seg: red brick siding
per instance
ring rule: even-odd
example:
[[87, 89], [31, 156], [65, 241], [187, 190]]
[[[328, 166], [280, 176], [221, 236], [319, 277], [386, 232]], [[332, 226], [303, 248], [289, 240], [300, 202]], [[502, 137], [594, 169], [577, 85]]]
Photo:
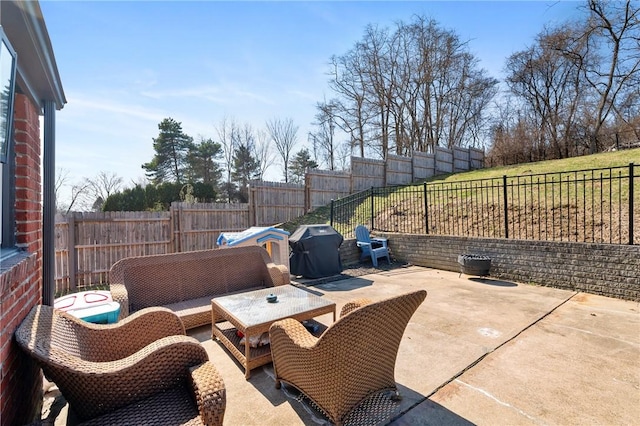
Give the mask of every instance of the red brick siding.
[[40, 202], [41, 198], [40, 154], [41, 150], [39, 120], [38, 111], [29, 101], [26, 96], [17, 94], [16, 98], [14, 119], [15, 129], [16, 177], [16, 202], [17, 242], [19, 246], [27, 248], [29, 252], [40, 252], [42, 241], [42, 210]]
[[4, 262], [0, 270], [0, 359], [1, 363], [0, 376], [0, 425], [26, 424], [39, 417], [42, 401], [42, 374], [34, 362], [20, 350], [13, 338], [13, 333], [33, 306], [42, 302], [42, 214], [41, 197], [40, 156], [41, 148], [38, 110], [24, 95], [16, 94], [14, 120], [16, 164], [16, 202], [15, 206], [17, 235], [16, 236], [18, 246], [25, 249], [25, 253]]

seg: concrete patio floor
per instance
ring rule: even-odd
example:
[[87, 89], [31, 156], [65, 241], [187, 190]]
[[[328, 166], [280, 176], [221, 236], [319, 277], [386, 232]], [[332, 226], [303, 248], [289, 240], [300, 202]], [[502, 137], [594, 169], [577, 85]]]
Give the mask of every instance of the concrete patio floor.
[[[403, 399], [389, 408], [385, 419], [377, 423], [394, 425], [543, 424], [591, 424], [624, 425], [637, 424], [640, 417], [640, 303], [544, 287], [466, 276], [451, 272], [411, 266], [355, 278], [301, 287], [336, 302], [338, 310], [349, 300], [365, 297], [375, 300], [418, 289], [427, 289], [428, 296], [409, 322], [399, 349], [395, 376]], [[327, 423], [325, 418], [314, 410], [290, 386], [275, 390], [272, 364], [253, 370], [250, 380], [245, 380], [244, 371], [218, 342], [212, 341], [210, 327], [202, 327], [188, 333], [201, 341], [225, 380], [227, 395], [225, 425], [311, 425]], [[64, 424], [65, 407], [55, 419], [55, 424]], [[332, 321], [331, 314], [317, 318], [328, 326]]]

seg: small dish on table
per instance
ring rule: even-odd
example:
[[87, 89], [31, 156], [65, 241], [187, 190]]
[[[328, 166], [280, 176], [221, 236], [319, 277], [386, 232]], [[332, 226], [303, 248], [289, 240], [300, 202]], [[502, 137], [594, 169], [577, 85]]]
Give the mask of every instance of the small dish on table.
[[276, 303], [278, 298], [276, 297], [278, 296], [272, 293], [271, 293], [266, 296], [266, 298], [267, 302], [272, 303]]

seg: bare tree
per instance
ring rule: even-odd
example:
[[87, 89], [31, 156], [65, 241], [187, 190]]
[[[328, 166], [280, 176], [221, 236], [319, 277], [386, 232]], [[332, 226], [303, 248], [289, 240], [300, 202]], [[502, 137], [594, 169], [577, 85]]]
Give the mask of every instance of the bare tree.
[[331, 57], [331, 65], [329, 86], [339, 97], [330, 101], [335, 107], [334, 114], [337, 125], [350, 136], [350, 142], [351, 148], [358, 147], [360, 157], [365, 157], [365, 148], [369, 141], [367, 133], [367, 129], [369, 122], [372, 118], [369, 110], [364, 103], [367, 96], [366, 81], [366, 65], [361, 53], [356, 49], [352, 49], [344, 55]]
[[486, 159], [486, 165], [493, 166], [514, 164], [535, 161], [535, 156], [537, 152], [537, 138], [532, 129], [537, 129], [534, 114], [528, 109], [520, 108], [521, 102], [515, 95], [507, 94], [500, 102], [496, 102], [495, 108], [496, 114], [491, 131], [492, 144]]
[[521, 108], [528, 110], [533, 120], [533, 130], [537, 136], [531, 162], [551, 158], [564, 158], [575, 155], [573, 137], [577, 119], [576, 115], [579, 108], [585, 99], [584, 93], [587, 89], [581, 76], [579, 68], [571, 56], [564, 54], [570, 42], [575, 50], [573, 27], [568, 26], [544, 31], [537, 36], [535, 44], [526, 50], [515, 53], [508, 58], [506, 67], [509, 72], [507, 83], [512, 92], [522, 101]]
[[621, 134], [634, 134], [638, 139], [640, 130], [633, 125], [640, 113], [637, 102], [640, 97], [640, 23], [637, 3], [588, 0], [585, 15], [577, 20], [554, 28], [547, 28], [538, 35], [532, 46], [509, 57], [507, 61], [508, 76], [507, 83], [519, 102], [514, 105], [519, 111], [517, 126], [497, 126], [501, 143], [511, 139], [518, 130], [518, 144], [528, 161], [581, 155], [586, 152], [595, 153], [617, 143]]
[[316, 131], [311, 133], [308, 137], [312, 140], [314, 151], [319, 150], [323, 159], [329, 170], [335, 170], [336, 166], [336, 153], [338, 144], [335, 138], [336, 126], [336, 111], [338, 107], [334, 102], [328, 102], [326, 101], [316, 104], [317, 112], [315, 117], [316, 121], [313, 123], [316, 127]]
[[596, 126], [594, 130], [591, 149], [592, 153], [598, 151], [597, 140], [600, 132], [611, 112], [616, 110], [617, 99], [625, 90], [630, 83], [637, 83], [637, 77], [640, 72], [640, 14], [637, 3], [629, 0], [623, 3], [609, 2], [602, 0], [589, 0], [589, 9], [591, 13], [589, 24], [589, 35], [603, 38], [606, 45], [611, 53], [603, 58], [602, 65], [593, 69], [585, 68], [585, 77], [598, 93], [599, 97], [596, 115]]
[[146, 188], [149, 183], [149, 179], [145, 176], [139, 176], [136, 178], [130, 178], [129, 183], [130, 187], [134, 187], [138, 186], [143, 189]]
[[[90, 185], [87, 179], [83, 179], [76, 183], [70, 183], [70, 172], [66, 169], [62, 168], [58, 168], [56, 172], [56, 178], [54, 186], [56, 205], [56, 211], [66, 214], [75, 209], [78, 210], [87, 210], [90, 205], [89, 199]], [[63, 200], [62, 195], [63, 189], [68, 186], [68, 198]]]
[[629, 0], [622, 2], [613, 2], [601, 0], [588, 0], [587, 4], [588, 16], [581, 32], [575, 39], [577, 49], [570, 46], [564, 52], [571, 56], [580, 68], [586, 81], [593, 89], [593, 125], [590, 138], [590, 151], [594, 153], [602, 149], [601, 133], [611, 122], [613, 116], [627, 123], [633, 117], [626, 117], [622, 112], [630, 97], [635, 99], [640, 81], [640, 13], [637, 2]]
[[274, 163], [275, 155], [271, 149], [270, 140], [266, 130], [260, 129], [255, 132], [255, 142], [253, 150], [253, 155], [259, 164], [259, 179], [262, 180], [269, 167]]
[[344, 143], [339, 145], [337, 153], [338, 162], [338, 166], [340, 170], [345, 171], [349, 171], [350, 167], [350, 160], [352, 153], [352, 147], [348, 144]]
[[227, 179], [224, 187], [224, 191], [226, 194], [227, 202], [231, 203], [233, 189], [232, 176], [234, 154], [238, 145], [238, 127], [233, 119], [230, 119], [226, 116], [221, 119], [219, 123], [215, 128], [218, 138], [218, 142], [222, 145], [224, 152], [223, 156]]
[[410, 38], [402, 44], [410, 47], [399, 50], [403, 56], [410, 56], [405, 61], [408, 75], [404, 77], [407, 89], [403, 90], [404, 100], [414, 131], [413, 135], [417, 143], [414, 149], [421, 151], [433, 150], [438, 146], [449, 147], [471, 145], [478, 141], [477, 131], [487, 119], [486, 109], [497, 92], [497, 80], [488, 76], [485, 70], [479, 68], [478, 61], [469, 51], [467, 43], [461, 40], [457, 34], [450, 30], [443, 29], [434, 20], [418, 16], [408, 24], [400, 23], [397, 30], [402, 35], [399, 39]]
[[452, 147], [478, 144], [488, 130], [488, 106], [497, 92], [497, 80], [488, 76], [485, 70], [479, 68], [479, 61], [470, 53], [467, 45], [452, 31], [443, 29], [433, 20], [417, 15], [410, 23], [399, 22], [393, 30], [371, 25], [366, 28], [363, 38], [345, 55], [332, 58], [329, 87], [337, 94], [333, 116], [337, 125], [351, 134], [353, 145], [359, 144], [363, 156], [366, 137], [373, 142], [368, 145], [384, 158], [390, 152], [405, 155], [413, 151], [432, 151], [438, 146]]
[[284, 181], [288, 183], [290, 155], [297, 142], [297, 136], [298, 126], [294, 126], [293, 119], [289, 118], [283, 120], [275, 118], [270, 120], [266, 123], [267, 130], [276, 147], [282, 161]]
[[94, 210], [100, 210], [103, 204], [111, 194], [119, 191], [122, 186], [123, 178], [118, 176], [113, 172], [101, 171], [93, 178], [87, 178], [89, 196], [94, 200], [92, 206]]
[[67, 214], [73, 210], [77, 210], [82, 211], [90, 209], [90, 203], [88, 203], [87, 195], [90, 189], [90, 185], [87, 179], [83, 179], [83, 180], [77, 183], [70, 186], [71, 191], [68, 205], [67, 205], [64, 213]]
[[54, 190], [56, 205], [56, 211], [59, 211], [61, 207], [60, 203], [61, 201], [61, 197], [62, 187], [65, 186], [68, 181], [69, 177], [69, 170], [62, 168], [57, 168], [56, 173], [55, 179]]

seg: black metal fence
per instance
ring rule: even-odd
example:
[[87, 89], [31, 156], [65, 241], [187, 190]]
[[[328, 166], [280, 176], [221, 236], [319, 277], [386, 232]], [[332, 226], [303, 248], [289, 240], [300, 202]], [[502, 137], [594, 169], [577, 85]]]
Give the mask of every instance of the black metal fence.
[[355, 225], [364, 224], [372, 230], [406, 233], [541, 240], [640, 245], [639, 208], [634, 205], [635, 200], [640, 200], [640, 174], [632, 162], [629, 166], [518, 176], [454, 182], [433, 182], [420, 185], [374, 188], [331, 202], [331, 225], [347, 238], [353, 237]]

